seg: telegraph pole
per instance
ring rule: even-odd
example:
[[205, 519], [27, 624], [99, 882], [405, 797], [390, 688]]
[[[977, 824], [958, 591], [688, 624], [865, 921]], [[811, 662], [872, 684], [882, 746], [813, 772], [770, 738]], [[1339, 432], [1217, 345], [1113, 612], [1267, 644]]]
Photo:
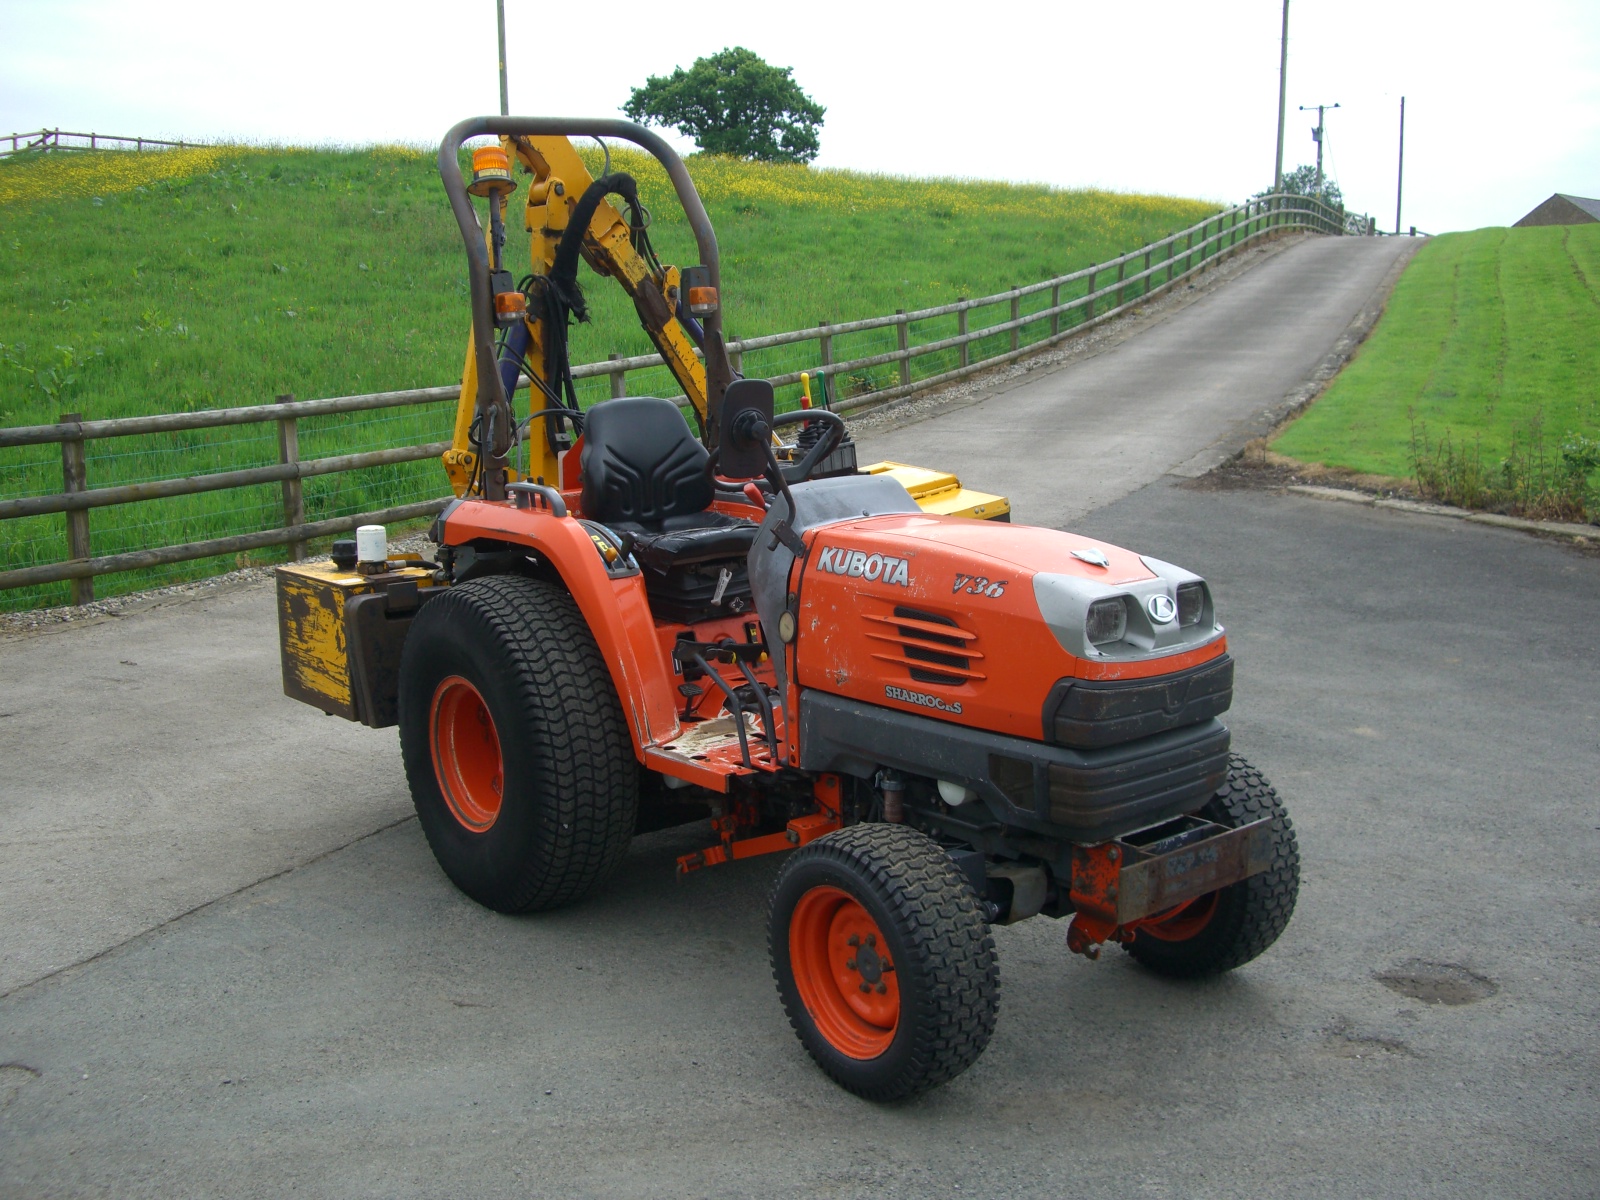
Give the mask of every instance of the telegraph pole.
[[1282, 28], [1280, 62], [1280, 88], [1274, 193], [1281, 192], [1283, 177], [1283, 159], [1286, 113], [1286, 88], [1287, 42], [1289, 14], [1289, 0], [1283, 0]]
[[506, 45], [504, 0], [496, 0], [497, 7], [498, 27], [500, 106], [500, 114], [504, 116], [509, 114], [506, 62]]
[[1399, 156], [1397, 172], [1397, 186], [1395, 235], [1399, 234], [1401, 230], [1401, 214], [1403, 179], [1405, 103], [1405, 97], [1402, 95], [1400, 103]]
[[[1336, 109], [1342, 106], [1338, 103], [1331, 105], [1321, 105], [1315, 106], [1318, 113], [1318, 123], [1313, 132], [1313, 138], [1316, 143], [1317, 151], [1314, 193], [1321, 199], [1323, 175], [1324, 127], [1324, 114], [1327, 109]], [[1312, 106], [1300, 105], [1300, 111], [1309, 111]]]

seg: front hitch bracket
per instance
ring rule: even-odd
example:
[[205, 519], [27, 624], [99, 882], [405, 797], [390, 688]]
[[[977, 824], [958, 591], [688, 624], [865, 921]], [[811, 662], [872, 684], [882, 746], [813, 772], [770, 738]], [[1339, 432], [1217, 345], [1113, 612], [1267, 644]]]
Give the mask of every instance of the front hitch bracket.
[[1270, 867], [1272, 851], [1271, 818], [1265, 818], [1232, 829], [1191, 815], [1111, 842], [1073, 846], [1070, 896], [1074, 916], [1068, 930], [1068, 949], [1097, 959], [1101, 942], [1130, 941], [1141, 926], [1164, 920], [1189, 903], [1259, 873]]

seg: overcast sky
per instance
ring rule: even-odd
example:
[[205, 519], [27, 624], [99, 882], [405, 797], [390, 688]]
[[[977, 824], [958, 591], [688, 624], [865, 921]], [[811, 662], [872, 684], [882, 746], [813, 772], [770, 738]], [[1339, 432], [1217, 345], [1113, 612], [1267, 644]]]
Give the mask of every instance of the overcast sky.
[[[745, 45], [775, 64], [792, 67], [801, 86], [828, 109], [817, 164], [916, 175], [949, 175], [1157, 192], [1235, 202], [1272, 182], [1281, 0], [1237, 0], [1223, 4], [1011, 0], [992, 4], [736, 3], [556, 5], [506, 0], [511, 110], [518, 114], [616, 116], [632, 85], [728, 45]], [[49, 127], [145, 136], [311, 143], [434, 142], [456, 119], [498, 109], [494, 1], [271, 0], [268, 4], [87, 0], [0, 0], [0, 133]], [[1306, 105], [1342, 103], [1328, 118], [1328, 167], [1350, 205], [1393, 227], [1399, 98], [1407, 96], [1404, 222], [1430, 232], [1510, 223], [1554, 191], [1600, 197], [1600, 1], [1529, 0], [1491, 5], [1464, 0], [1292, 0], [1286, 167], [1315, 159]]]

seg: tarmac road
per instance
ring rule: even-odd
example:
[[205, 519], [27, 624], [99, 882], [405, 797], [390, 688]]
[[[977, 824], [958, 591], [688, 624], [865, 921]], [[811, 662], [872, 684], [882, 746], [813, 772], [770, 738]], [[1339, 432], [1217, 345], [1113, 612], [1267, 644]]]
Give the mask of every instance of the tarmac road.
[[[839, 1091], [812, 1067], [785, 1024], [765, 964], [764, 898], [777, 862], [758, 860], [673, 883], [673, 857], [704, 842], [701, 826], [640, 838], [619, 877], [591, 904], [541, 918], [500, 918], [461, 898], [435, 868], [409, 811], [393, 735], [326, 719], [278, 695], [270, 592], [262, 587], [0, 643], [0, 970], [0, 1195], [839, 1195], [1594, 1195], [1600, 1192], [1600, 959], [1598, 662], [1600, 560], [1504, 531], [1267, 493], [1205, 491], [1163, 475], [1214, 443], [1216, 426], [1158, 456], [1154, 478], [1074, 526], [1200, 570], [1213, 582], [1239, 664], [1234, 743], [1279, 784], [1300, 831], [1305, 873], [1299, 913], [1276, 948], [1224, 981], [1187, 987], [1152, 979], [1114, 951], [1094, 965], [1065, 953], [1063, 926], [1040, 919], [997, 932], [1004, 986], [1000, 1027], [984, 1059], [950, 1086], [902, 1107], [874, 1108]], [[1025, 519], [1045, 498], [1051, 472], [1021, 473], [1011, 491]], [[1183, 312], [1194, 313], [1249, 282], [1254, 271]], [[1060, 474], [1096, 468], [1092, 446]]]
[[[1058, 528], [1169, 473], [1192, 478], [1210, 470], [1280, 420], [1283, 400], [1311, 376], [1359, 312], [1386, 294], [1391, 269], [1407, 260], [1418, 244], [1412, 239], [1305, 238], [1175, 312], [1160, 312], [1154, 326], [1066, 369], [1032, 374], [952, 405], [932, 407], [937, 416], [864, 439], [862, 463], [881, 458], [954, 470], [970, 487], [1007, 493], [1026, 522]], [[1208, 276], [1200, 276], [1195, 286], [1205, 290]]]

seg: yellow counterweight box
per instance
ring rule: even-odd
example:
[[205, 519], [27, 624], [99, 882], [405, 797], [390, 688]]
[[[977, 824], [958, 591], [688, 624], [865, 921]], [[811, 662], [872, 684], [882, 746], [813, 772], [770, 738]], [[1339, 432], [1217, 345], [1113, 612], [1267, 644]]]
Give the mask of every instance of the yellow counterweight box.
[[330, 560], [282, 566], [276, 572], [283, 687], [286, 695], [332, 714], [378, 728], [396, 724], [399, 658], [410, 620], [425, 601], [444, 590], [419, 554], [391, 555], [381, 573], [363, 574], [340, 568]]

